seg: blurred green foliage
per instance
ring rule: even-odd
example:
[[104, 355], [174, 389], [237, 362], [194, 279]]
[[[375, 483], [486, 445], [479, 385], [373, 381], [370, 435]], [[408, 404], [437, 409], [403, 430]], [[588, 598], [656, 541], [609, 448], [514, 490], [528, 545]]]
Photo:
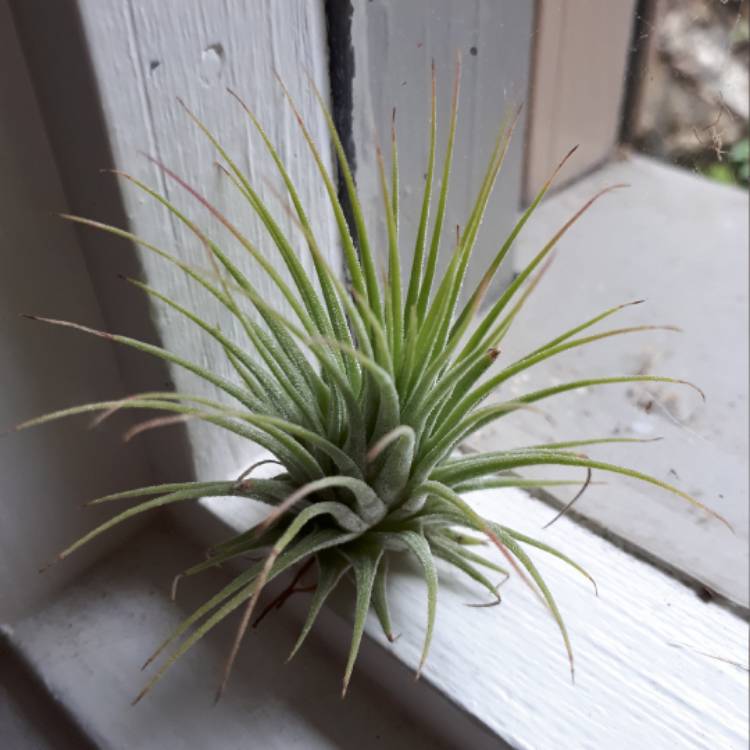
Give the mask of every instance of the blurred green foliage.
[[747, 188], [750, 182], [750, 139], [746, 137], [733, 145], [726, 155], [726, 159], [721, 162], [717, 161], [709, 165], [704, 171], [707, 176], [721, 183], [742, 186]]

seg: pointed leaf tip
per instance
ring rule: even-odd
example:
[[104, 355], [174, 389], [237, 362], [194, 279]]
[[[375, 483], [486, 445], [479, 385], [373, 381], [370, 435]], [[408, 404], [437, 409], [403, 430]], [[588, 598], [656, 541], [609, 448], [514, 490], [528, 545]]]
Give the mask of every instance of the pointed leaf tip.
[[130, 706], [134, 706], [139, 703], [142, 699], [150, 690], [150, 686], [146, 686], [139, 692], [131, 702]]
[[223, 695], [225, 686], [224, 686], [223, 682], [218, 688], [215, 694], [213, 704], [215, 707], [219, 703]]
[[170, 590], [170, 601], [175, 603], [177, 596], [178, 588], [180, 580], [184, 577], [184, 573], [178, 573], [174, 578], [171, 585]]
[[554, 517], [544, 525], [541, 527], [545, 530], [551, 526], [560, 518], [567, 513], [578, 500], [585, 492], [591, 484], [592, 476], [592, 471], [590, 467], [587, 470], [586, 478], [583, 485], [573, 498], [566, 505], [562, 507]]

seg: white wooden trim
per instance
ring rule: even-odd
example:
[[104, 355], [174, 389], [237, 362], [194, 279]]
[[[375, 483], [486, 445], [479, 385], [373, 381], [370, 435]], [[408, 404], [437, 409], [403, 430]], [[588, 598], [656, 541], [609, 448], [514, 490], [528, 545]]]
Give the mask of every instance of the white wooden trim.
[[[600, 586], [597, 599], [589, 582], [568, 566], [533, 549], [528, 549], [547, 581], [567, 622], [576, 658], [576, 682], [572, 685], [561, 637], [551, 617], [515, 576], [502, 588], [503, 602], [498, 608], [466, 609], [465, 603], [480, 600], [483, 595], [450, 570], [443, 570], [432, 651], [421, 680], [485, 729], [483, 735], [507, 742], [512, 748], [616, 750], [642, 746], [652, 750], [746, 748], [748, 735], [747, 623], [721, 606], [702, 602], [694, 592], [658, 569], [635, 558], [570, 519], [562, 518], [546, 532], [540, 529], [555, 511], [518, 490], [476, 492], [467, 498], [482, 514], [560, 548], [589, 570]], [[386, 642], [374, 617], [369, 619], [366, 634], [412, 672], [419, 663], [426, 612], [424, 584], [416, 567], [406, 564], [391, 577], [391, 606], [394, 626], [401, 637], [392, 645]], [[207, 541], [212, 532], [205, 513], [235, 531], [244, 529], [264, 513], [259, 507], [229, 499], [202, 500], [190, 526]], [[423, 719], [440, 713], [429, 693], [414, 696], [403, 686], [410, 709]], [[341, 592], [332, 606], [344, 619], [351, 617], [351, 592]]]

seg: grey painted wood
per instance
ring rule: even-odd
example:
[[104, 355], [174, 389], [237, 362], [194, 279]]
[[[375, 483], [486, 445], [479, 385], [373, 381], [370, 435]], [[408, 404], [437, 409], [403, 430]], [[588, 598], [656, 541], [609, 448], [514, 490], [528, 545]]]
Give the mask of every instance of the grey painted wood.
[[506, 339], [498, 364], [512, 361], [566, 329], [616, 304], [641, 299], [647, 300], [600, 325], [597, 330], [644, 324], [674, 324], [683, 331], [640, 333], [596, 343], [545, 362], [510, 380], [498, 395], [508, 399], [541, 388], [586, 377], [642, 373], [668, 375], [693, 381], [706, 392], [706, 403], [688, 388], [669, 385], [611, 386], [580, 390], [540, 404], [551, 420], [527, 413], [514, 415], [477, 435], [471, 442], [482, 450], [568, 439], [611, 436], [664, 438], [661, 442], [639, 446], [608, 445], [586, 449], [593, 456], [639, 468], [690, 493], [728, 519], [735, 533], [676, 497], [638, 482], [601, 476], [608, 484], [590, 488], [574, 508], [649, 555], [747, 609], [748, 599], [748, 194], [639, 156], [612, 164], [560, 192], [542, 205], [519, 244], [518, 263], [529, 259], [570, 215], [604, 185], [625, 182], [632, 186], [602, 198], [560, 243], [558, 257]]
[[42, 680], [38, 679], [15, 648], [5, 629], [0, 627], [0, 735], [4, 747], [14, 750], [92, 750], [94, 746], [90, 744], [84, 734], [80, 732], [60, 704], [55, 702], [46, 689]]
[[[354, 99], [354, 130], [358, 181], [367, 213], [385, 259], [385, 232], [382, 220], [382, 201], [377, 174], [375, 149], [376, 137], [388, 154], [392, 107], [397, 109], [402, 205], [401, 247], [402, 261], [407, 268], [411, 262], [425, 174], [429, 136], [431, 58], [436, 61], [438, 84], [438, 155], [435, 178], [438, 183], [447, 134], [455, 57], [458, 51], [463, 56], [459, 122], [443, 237], [444, 258], [453, 248], [456, 224], [464, 225], [478, 189], [502, 119], [514, 105], [526, 101], [532, 36], [533, 4], [482, 0], [414, 0], [406, 3], [395, 0], [355, 0], [352, 31], [355, 60]], [[521, 118], [480, 232], [473, 263], [465, 284], [471, 289], [513, 225], [520, 205], [525, 116]], [[509, 278], [510, 269], [506, 267], [498, 277], [497, 288]]]
[[[6, 0], [0, 1], [0, 195], [0, 430], [42, 413], [83, 401], [124, 393], [110, 345], [20, 319], [21, 312], [77, 319], [90, 325], [102, 326], [101, 314], [81, 252], [71, 228], [53, 216], [55, 211], [66, 210], [66, 201]], [[102, 515], [80, 510], [81, 502], [114, 490], [125, 482], [149, 482], [144, 454], [138, 448], [124, 453], [117, 435], [123, 424], [120, 420], [116, 430], [87, 431], [81, 420], [0, 436], [0, 622], [10, 622], [27, 613], [119, 539], [120, 533], [94, 546], [69, 563], [39, 575], [37, 570]]]

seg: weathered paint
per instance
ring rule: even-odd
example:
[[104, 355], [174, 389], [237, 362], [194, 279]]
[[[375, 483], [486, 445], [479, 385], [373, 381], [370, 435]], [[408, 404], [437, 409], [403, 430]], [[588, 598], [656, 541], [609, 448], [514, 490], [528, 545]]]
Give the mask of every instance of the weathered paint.
[[[484, 734], [520, 749], [626, 750], [643, 745], [651, 750], [746, 748], [748, 735], [747, 623], [718, 604], [702, 602], [693, 591], [653, 566], [635, 558], [565, 516], [544, 532], [541, 527], [554, 516], [555, 510], [517, 490], [495, 490], [467, 494], [467, 500], [485, 516], [560, 549], [589, 571], [598, 584], [599, 598], [583, 575], [537, 549], [526, 548], [549, 584], [569, 631], [575, 658], [575, 684], [571, 683], [569, 667], [560, 633], [548, 612], [515, 574], [502, 588], [502, 605], [483, 609], [467, 608], [466, 603], [486, 601], [486, 593], [454, 571], [442, 566], [437, 619], [429, 658], [421, 678], [433, 691], [415, 693], [398, 683], [379, 659], [367, 663], [375, 677], [382, 676], [389, 691], [403, 689], [402, 701], [418, 718], [439, 723], [441, 700], [446, 698], [484, 729]], [[417, 564], [392, 567], [390, 600], [393, 625], [400, 638], [393, 644], [387, 643], [374, 616], [368, 621], [367, 635], [413, 672], [420, 661], [426, 614], [426, 591]], [[202, 504], [232, 528], [245, 528], [258, 512], [223, 499]], [[340, 591], [332, 609], [346, 618], [351, 617], [351, 591]], [[192, 528], [208, 533], [205, 517], [200, 513]], [[500, 553], [487, 550], [502, 565]]]
[[504, 342], [499, 364], [511, 362], [565, 330], [617, 304], [646, 299], [598, 325], [592, 332], [627, 326], [673, 324], [683, 332], [653, 331], [600, 341], [544, 362], [513, 378], [496, 395], [512, 399], [536, 389], [593, 376], [647, 373], [687, 379], [704, 389], [706, 401], [688, 387], [668, 384], [614, 385], [578, 390], [538, 404], [551, 419], [528, 413], [512, 416], [478, 434], [471, 442], [481, 450], [580, 438], [613, 437], [664, 438], [652, 444], [594, 446], [587, 450], [592, 456], [638, 468], [683, 489], [728, 519], [735, 533], [704, 513], [660, 489], [618, 477], [599, 475], [608, 484], [591, 487], [576, 505], [576, 510], [640, 549], [746, 609], [748, 605], [748, 193], [638, 156], [611, 164], [545, 201], [518, 241], [518, 264], [528, 260], [585, 201], [605, 185], [626, 183], [632, 186], [602, 198], [560, 242], [558, 257]]

